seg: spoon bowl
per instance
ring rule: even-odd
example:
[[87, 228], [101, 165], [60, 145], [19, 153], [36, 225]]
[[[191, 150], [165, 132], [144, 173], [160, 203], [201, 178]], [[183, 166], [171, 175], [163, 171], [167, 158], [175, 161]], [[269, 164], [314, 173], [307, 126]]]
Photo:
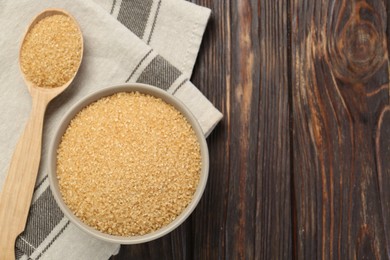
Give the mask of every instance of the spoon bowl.
[[[63, 10], [57, 9], [46, 9], [35, 17], [29, 26], [23, 38], [19, 53], [19, 65], [24, 79], [32, 98], [32, 109], [30, 117], [22, 134], [15, 148], [10, 164], [6, 179], [0, 197], [0, 253], [1, 259], [10, 260], [15, 258], [15, 242], [18, 235], [24, 230], [29, 210], [40, 163], [42, 140], [42, 133], [45, 111], [47, 106], [50, 101], [66, 89], [71, 83], [76, 75], [81, 63], [83, 50], [83, 40], [81, 31], [76, 21], [70, 14]], [[80, 38], [80, 52], [79, 59], [75, 61], [74, 73], [62, 83], [55, 87], [49, 88], [44, 85], [39, 85], [33, 82], [31, 75], [27, 75], [28, 70], [24, 69], [21, 63], [23, 48], [31, 30], [46, 18], [52, 17], [56, 15], [61, 15], [75, 25]], [[39, 51], [46, 51], [45, 47], [40, 47]]]
[[51, 16], [58, 15], [62, 15], [70, 19], [77, 28], [78, 33], [80, 36], [80, 56], [76, 68], [76, 73], [81, 65], [83, 49], [84, 48], [83, 44], [83, 40], [81, 31], [75, 18], [70, 14], [64, 10], [58, 9], [46, 9], [43, 11], [34, 18], [28, 27], [23, 37], [22, 44], [21, 42], [19, 53], [19, 66], [25, 82], [30, 92], [39, 91], [43, 93], [50, 93], [50, 95], [53, 95], [53, 98], [62, 92], [71, 84], [76, 74], [75, 72], [72, 77], [65, 83], [59, 86], [52, 88], [47, 88], [43, 86], [39, 86], [30, 80], [28, 76], [25, 74], [20, 61], [22, 60], [22, 49], [24, 45], [28, 35], [36, 25], [44, 19]]

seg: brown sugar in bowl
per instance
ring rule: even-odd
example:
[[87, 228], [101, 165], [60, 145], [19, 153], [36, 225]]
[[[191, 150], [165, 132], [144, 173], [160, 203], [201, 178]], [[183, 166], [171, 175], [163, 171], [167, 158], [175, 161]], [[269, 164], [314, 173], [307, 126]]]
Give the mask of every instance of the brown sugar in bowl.
[[134, 83], [105, 88], [90, 95], [78, 102], [65, 116], [60, 123], [50, 147], [49, 170], [49, 180], [53, 195], [61, 209], [70, 220], [80, 228], [93, 236], [106, 241], [123, 244], [134, 244], [146, 242], [156, 239], [172, 231], [187, 219], [198, 203], [206, 186], [208, 176], [209, 160], [207, 145], [204, 135], [197, 121], [188, 109], [172, 95], [158, 88], [142, 84]]

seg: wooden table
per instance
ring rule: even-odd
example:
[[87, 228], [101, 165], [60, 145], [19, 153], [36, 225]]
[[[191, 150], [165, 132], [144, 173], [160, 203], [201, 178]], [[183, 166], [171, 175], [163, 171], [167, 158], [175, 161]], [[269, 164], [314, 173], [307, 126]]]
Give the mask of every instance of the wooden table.
[[120, 254], [112, 259], [383, 259], [390, 259], [390, 123], [388, 45], [390, 38], [390, 0], [241, 0], [193, 0], [198, 4], [211, 8], [213, 13], [204, 38], [192, 79], [193, 83], [223, 112], [224, 118], [208, 139], [211, 160], [209, 181], [203, 198], [192, 216], [174, 232], [156, 241], [141, 245], [123, 246]]

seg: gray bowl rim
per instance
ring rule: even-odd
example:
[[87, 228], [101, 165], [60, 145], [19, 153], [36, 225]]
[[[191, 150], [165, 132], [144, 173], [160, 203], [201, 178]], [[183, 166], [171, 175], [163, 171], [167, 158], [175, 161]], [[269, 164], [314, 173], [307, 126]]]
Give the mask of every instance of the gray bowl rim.
[[[101, 240], [113, 243], [122, 244], [136, 244], [148, 242], [164, 236], [172, 231], [182, 224], [187, 219], [197, 206], [204, 192], [207, 183], [209, 171], [209, 154], [206, 140], [203, 132], [197, 120], [187, 107], [179, 100], [171, 94], [159, 88], [150, 85], [137, 83], [126, 83], [107, 87], [91, 93], [78, 101], [67, 111], [60, 121], [50, 144], [49, 149], [48, 171], [49, 183], [52, 193], [58, 205], [67, 218], [78, 227], [85, 232]], [[200, 144], [202, 168], [199, 183], [191, 202], [177, 218], [169, 224], [153, 232], [140, 236], [131, 236], [127, 237], [110, 235], [97, 230], [87, 225], [74, 215], [64, 202], [60, 193], [56, 176], [56, 166], [57, 148], [62, 137], [70, 122], [76, 115], [80, 111], [85, 107], [101, 98], [112, 95], [119, 92], [134, 92], [136, 91], [160, 98], [169, 104], [173, 105], [177, 109], [184, 115], [193, 128]]]

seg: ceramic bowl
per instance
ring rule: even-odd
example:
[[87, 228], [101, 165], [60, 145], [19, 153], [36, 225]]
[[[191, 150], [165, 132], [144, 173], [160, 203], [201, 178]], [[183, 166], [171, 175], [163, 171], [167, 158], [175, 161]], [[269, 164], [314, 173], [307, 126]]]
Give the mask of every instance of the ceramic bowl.
[[[105, 241], [122, 244], [136, 244], [151, 241], [161, 237], [167, 234], [176, 228], [186, 220], [196, 207], [204, 191], [208, 179], [209, 161], [209, 157], [207, 145], [203, 132], [197, 120], [183, 103], [173, 96], [165, 91], [153, 86], [143, 84], [133, 83], [107, 87], [91, 94], [82, 99], [71, 108], [61, 120], [50, 145], [49, 157], [49, 173], [48, 171], [50, 185], [53, 195], [60, 208], [69, 219], [73, 223], [81, 229], [92, 236]], [[201, 164], [202, 164], [199, 183], [192, 200], [180, 215], [168, 225], [163, 227], [156, 231], [140, 236], [134, 236], [126, 237], [107, 234], [97, 230], [85, 224], [77, 217], [73, 213], [64, 202], [59, 189], [58, 179], [56, 175], [57, 153], [57, 149], [62, 137], [70, 122], [80, 110], [93, 102], [110, 95], [120, 92], [135, 92], [135, 91], [157, 97], [174, 106], [177, 110], [181, 112], [191, 125], [195, 132], [200, 145], [201, 155]]]

